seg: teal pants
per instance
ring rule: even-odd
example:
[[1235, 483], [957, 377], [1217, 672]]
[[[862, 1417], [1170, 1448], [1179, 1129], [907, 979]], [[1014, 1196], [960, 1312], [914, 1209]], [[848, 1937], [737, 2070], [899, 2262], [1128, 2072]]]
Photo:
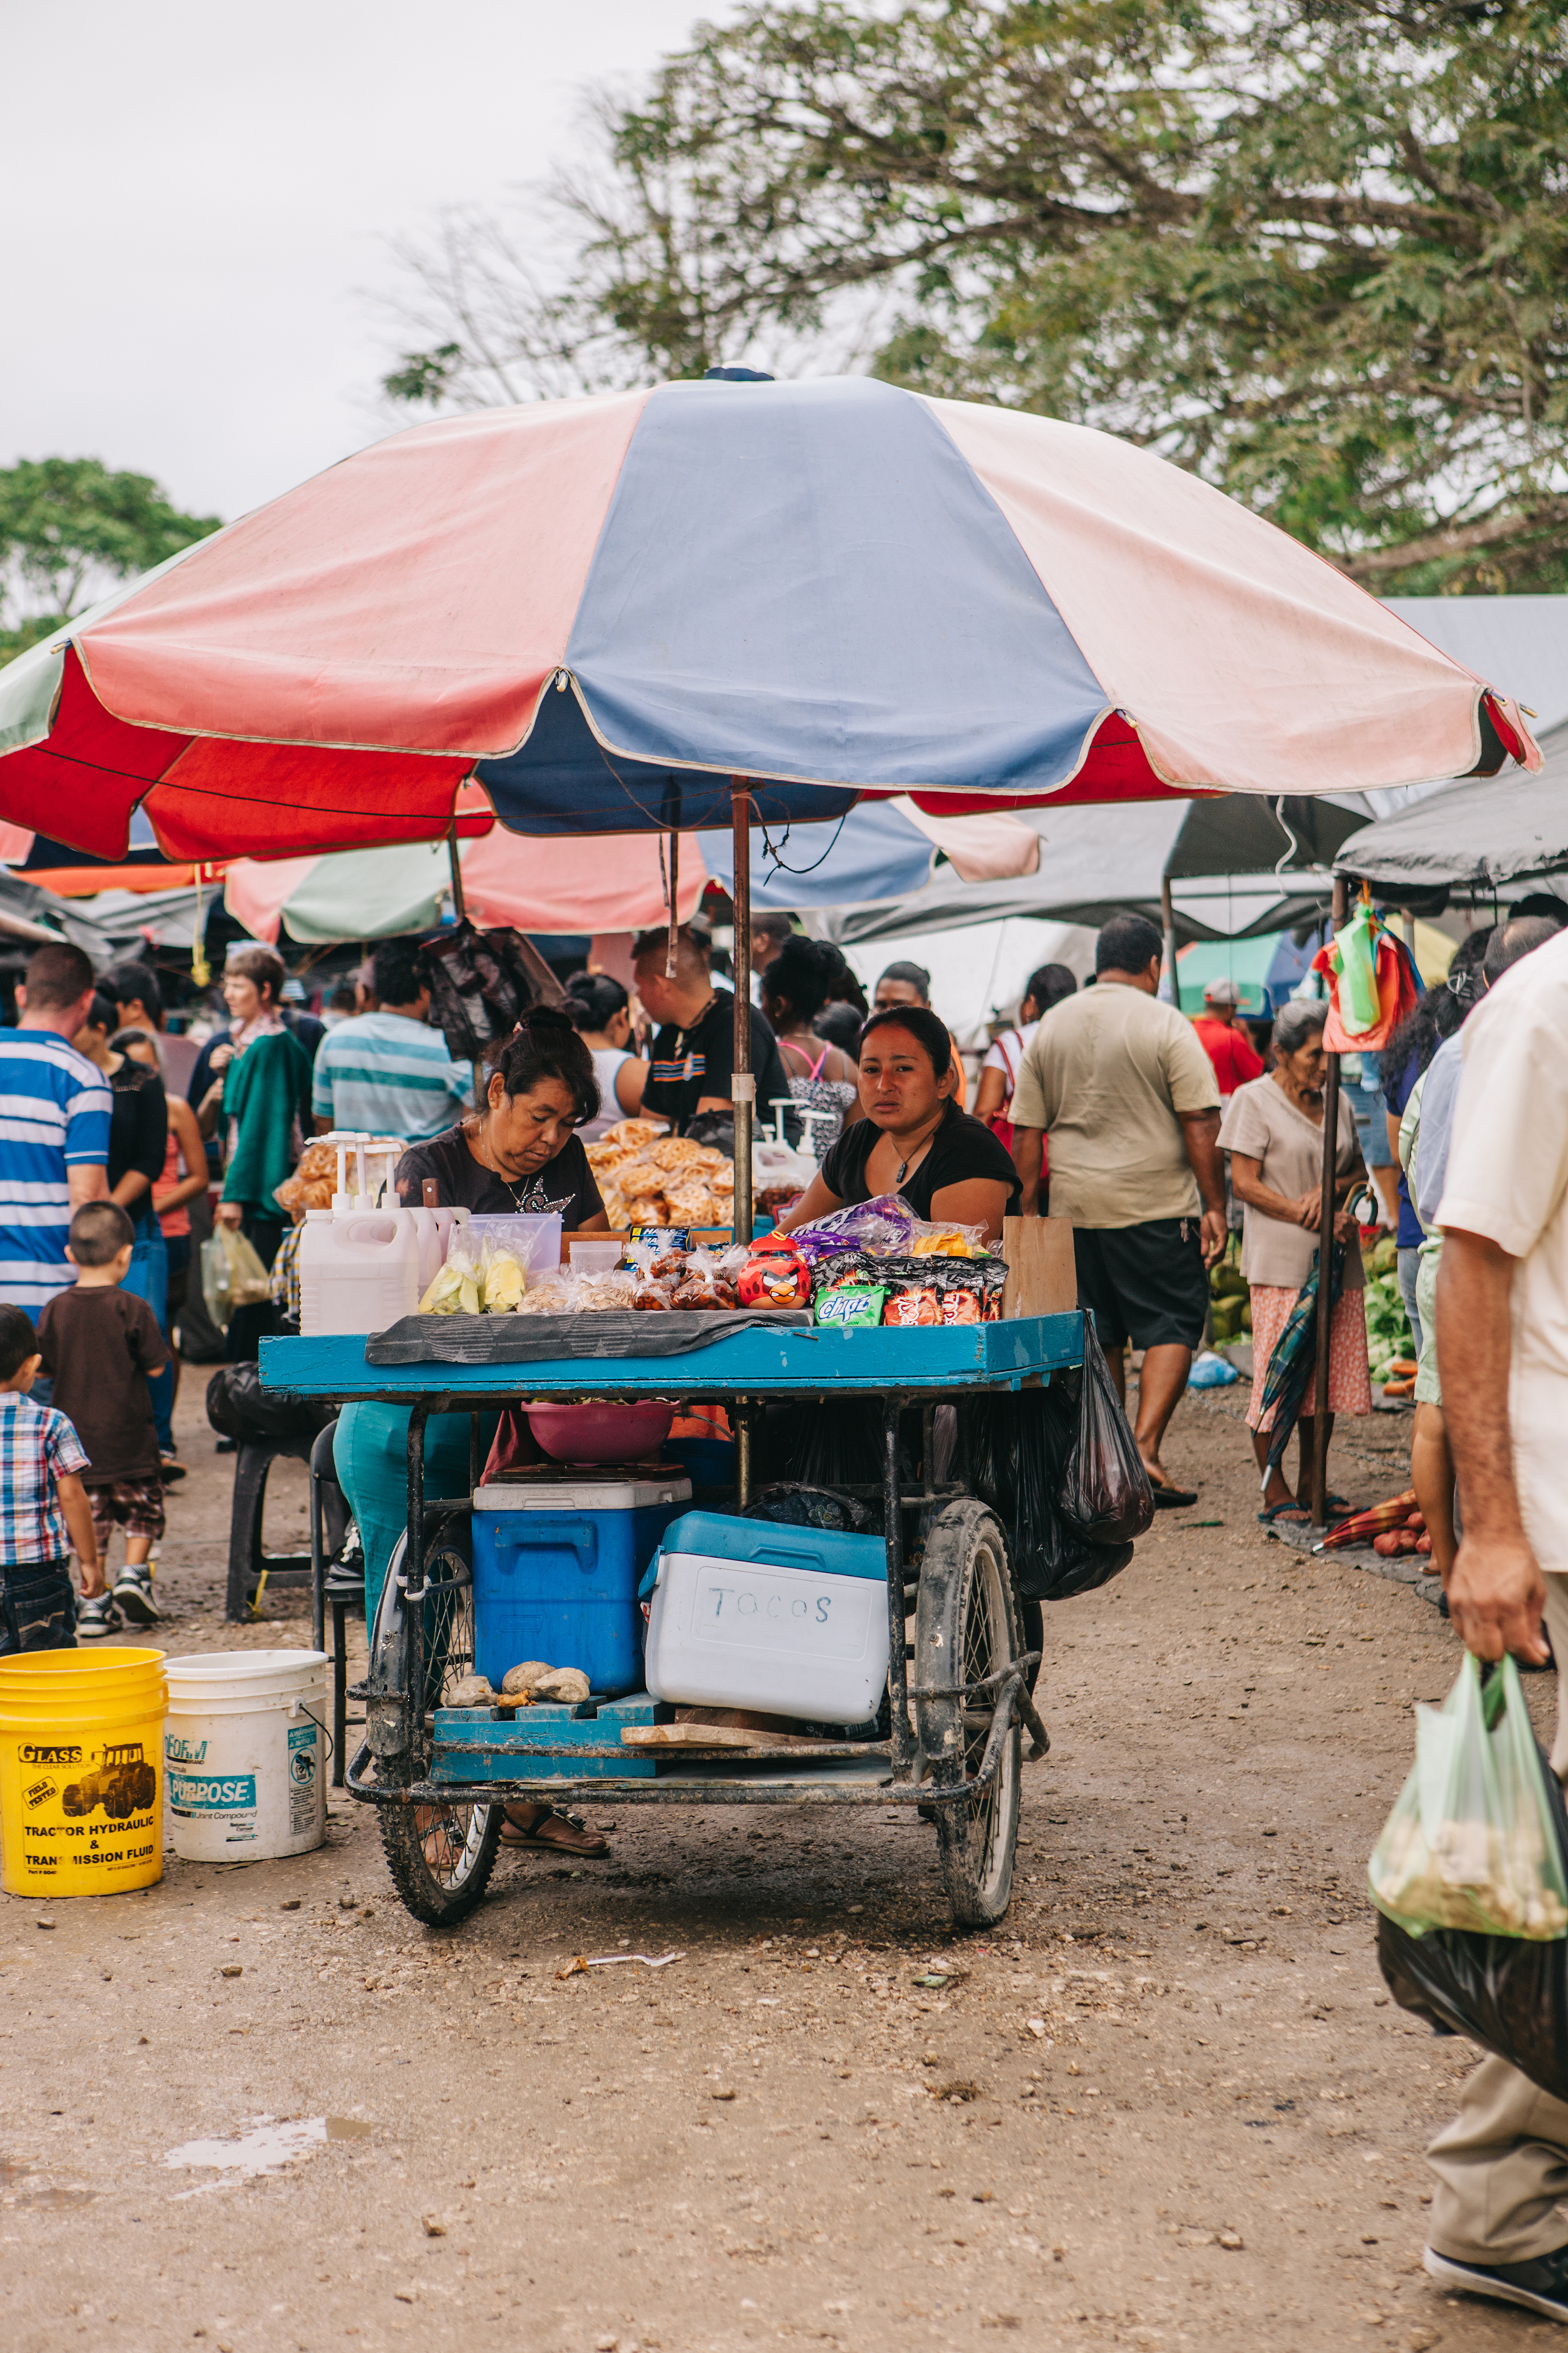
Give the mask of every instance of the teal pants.
[[[347, 1405], [339, 1415], [334, 1434], [334, 1467], [360, 1531], [364, 1554], [367, 1628], [372, 1626], [395, 1546], [407, 1522], [407, 1438], [412, 1409], [371, 1403]], [[431, 1417], [425, 1429], [425, 1490], [431, 1498], [466, 1495], [469, 1486], [469, 1417], [465, 1413]], [[489, 1448], [498, 1419], [492, 1412], [481, 1419], [481, 1463]]]

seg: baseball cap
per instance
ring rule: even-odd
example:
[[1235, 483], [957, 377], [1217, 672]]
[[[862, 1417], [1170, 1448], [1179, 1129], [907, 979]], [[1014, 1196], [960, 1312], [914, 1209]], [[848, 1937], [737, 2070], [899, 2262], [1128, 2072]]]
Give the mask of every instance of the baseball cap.
[[1245, 1000], [1245, 993], [1233, 980], [1219, 977], [1206, 985], [1203, 992], [1205, 1003], [1232, 1007], [1240, 1006]]

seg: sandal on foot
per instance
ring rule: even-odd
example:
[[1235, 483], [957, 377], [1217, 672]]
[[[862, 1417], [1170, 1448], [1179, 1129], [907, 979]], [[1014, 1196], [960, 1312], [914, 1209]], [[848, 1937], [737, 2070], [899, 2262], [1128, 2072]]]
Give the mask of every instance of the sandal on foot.
[[1160, 1509], [1189, 1508], [1198, 1502], [1197, 1491], [1184, 1490], [1167, 1482], [1151, 1481], [1155, 1508]]
[[1257, 1516], [1259, 1523], [1267, 1526], [1282, 1518], [1310, 1523], [1310, 1511], [1289, 1498], [1258, 1511]]
[[552, 1809], [527, 1831], [511, 1820], [509, 1810], [503, 1820], [499, 1841], [502, 1846], [514, 1849], [529, 1848], [589, 1859], [605, 1858], [610, 1852], [606, 1839], [568, 1816]]

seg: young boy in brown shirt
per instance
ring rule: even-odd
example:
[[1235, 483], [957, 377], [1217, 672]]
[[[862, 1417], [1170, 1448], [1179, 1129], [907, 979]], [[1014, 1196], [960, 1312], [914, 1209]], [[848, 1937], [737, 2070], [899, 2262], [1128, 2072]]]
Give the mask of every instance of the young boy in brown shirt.
[[153, 1626], [161, 1619], [153, 1594], [152, 1549], [165, 1531], [159, 1445], [147, 1379], [169, 1363], [168, 1351], [148, 1303], [120, 1288], [130, 1268], [135, 1232], [125, 1210], [111, 1201], [96, 1201], [78, 1209], [71, 1221], [66, 1255], [77, 1269], [76, 1285], [50, 1300], [39, 1319], [38, 1338], [45, 1370], [52, 1377], [54, 1403], [74, 1426], [89, 1459], [82, 1478], [90, 1501], [100, 1560], [106, 1566], [110, 1528], [117, 1523], [126, 1530], [126, 1562], [112, 1589], [81, 1601], [77, 1611], [79, 1639], [118, 1632], [128, 1617], [137, 1626]]

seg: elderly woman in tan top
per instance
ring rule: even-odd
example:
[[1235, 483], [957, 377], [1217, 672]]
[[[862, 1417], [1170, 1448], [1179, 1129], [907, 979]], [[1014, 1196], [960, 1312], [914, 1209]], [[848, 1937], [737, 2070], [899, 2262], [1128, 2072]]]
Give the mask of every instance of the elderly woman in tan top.
[[[1226, 1109], [1217, 1142], [1229, 1154], [1234, 1194], [1245, 1208], [1241, 1270], [1250, 1287], [1254, 1382], [1247, 1418], [1259, 1470], [1265, 1469], [1276, 1409], [1260, 1406], [1269, 1359], [1316, 1257], [1321, 1201], [1325, 1006], [1292, 1000], [1274, 1023], [1275, 1068], [1237, 1090]], [[1331, 1315], [1329, 1395], [1331, 1434], [1334, 1414], [1366, 1415], [1372, 1410], [1363, 1302], [1363, 1275], [1355, 1220], [1342, 1206], [1334, 1218], [1334, 1237], [1348, 1245], [1342, 1293]], [[1299, 1481], [1293, 1494], [1281, 1463], [1268, 1474], [1259, 1518], [1300, 1520], [1309, 1516], [1316, 1418], [1309, 1410], [1298, 1420]], [[1350, 1104], [1340, 1097], [1335, 1198], [1344, 1204], [1365, 1176]], [[1348, 1509], [1342, 1497], [1329, 1497], [1331, 1511]]]

